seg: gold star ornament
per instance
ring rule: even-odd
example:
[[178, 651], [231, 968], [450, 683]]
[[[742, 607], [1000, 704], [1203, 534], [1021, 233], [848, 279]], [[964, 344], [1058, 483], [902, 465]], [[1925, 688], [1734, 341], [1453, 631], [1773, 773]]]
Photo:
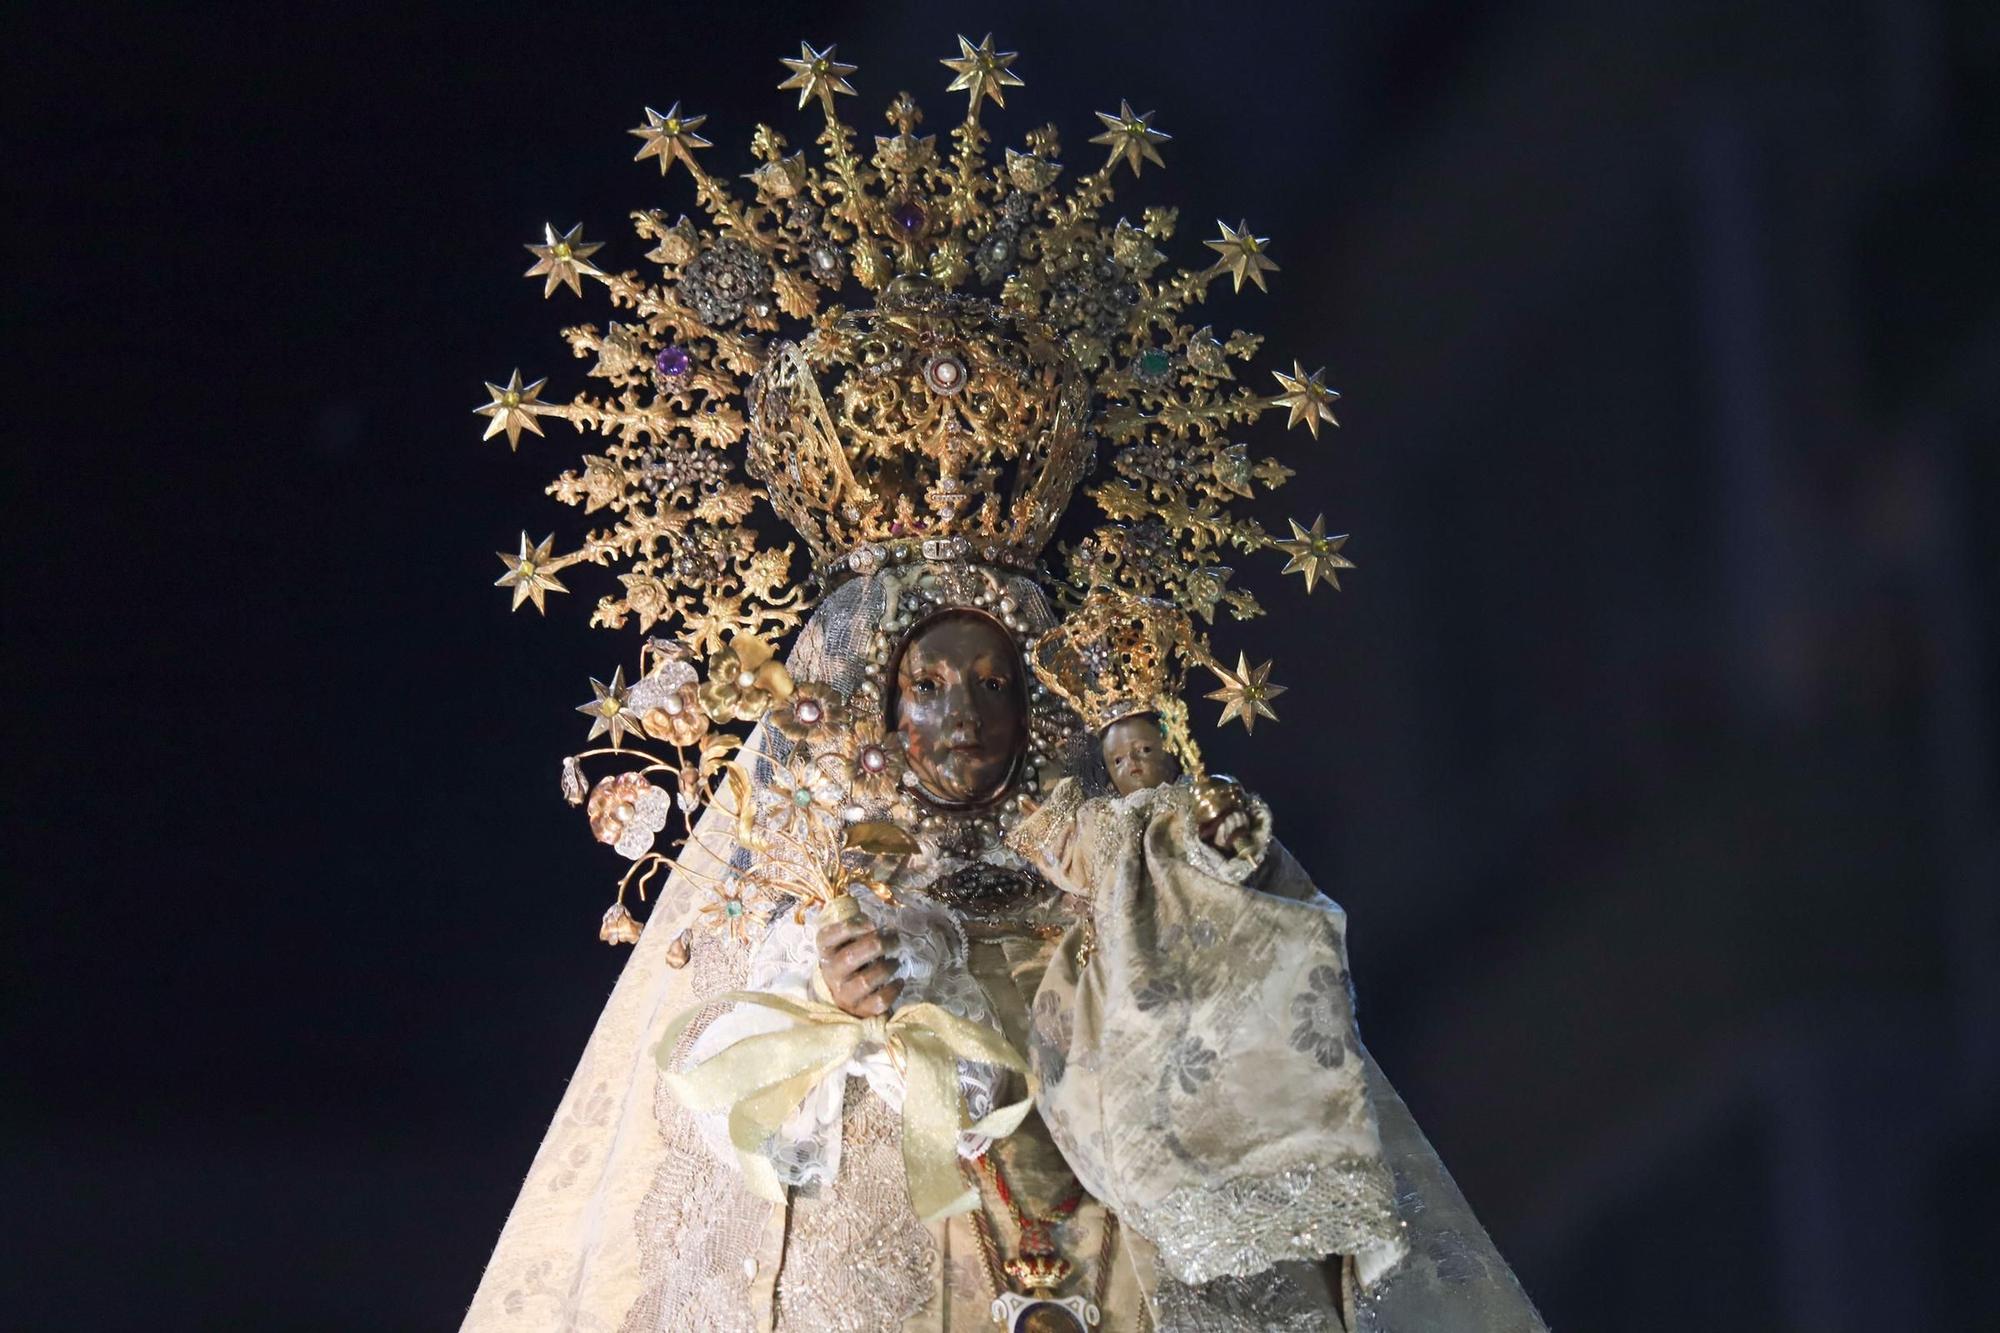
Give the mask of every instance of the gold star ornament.
[[844, 77], [856, 71], [857, 66], [834, 60], [836, 47], [832, 43], [823, 51], [815, 51], [809, 43], [801, 42], [801, 53], [799, 58], [781, 58], [781, 63], [793, 73], [778, 85], [779, 90], [798, 90], [799, 96], [798, 107], [803, 108], [816, 96], [822, 99], [830, 116], [834, 95], [853, 95], [855, 90]]
[[1239, 653], [1239, 663], [1234, 673], [1216, 664], [1209, 667], [1221, 683], [1221, 688], [1204, 697], [1225, 704], [1217, 726], [1225, 726], [1233, 719], [1241, 719], [1247, 733], [1254, 733], [1254, 722], [1258, 716], [1279, 720], [1268, 702], [1286, 691], [1286, 687], [1269, 683], [1268, 678], [1272, 665], [1269, 660], [1255, 668], [1250, 667], [1244, 654]]
[[495, 586], [513, 589], [513, 597], [510, 610], [517, 610], [526, 602], [532, 601], [537, 611], [545, 614], [545, 596], [547, 592], [568, 592], [567, 588], [555, 577], [555, 571], [561, 568], [561, 562], [552, 555], [553, 534], [531, 547], [527, 532], [522, 532], [518, 556], [499, 551], [498, 556], [507, 567], [507, 572], [496, 581]]
[[582, 295], [580, 275], [603, 277], [602, 271], [588, 261], [590, 256], [603, 247], [603, 242], [583, 242], [581, 222], [558, 237], [551, 224], [544, 223], [544, 243], [525, 246], [537, 261], [523, 276], [545, 276], [545, 300], [560, 285], [566, 285], [578, 296]]
[[710, 146], [709, 140], [693, 132], [707, 120], [706, 114], [683, 116], [677, 100], [664, 116], [650, 107], [644, 108], [648, 124], [629, 130], [630, 134], [645, 141], [633, 160], [642, 161], [650, 157], [657, 159], [663, 176], [667, 174], [675, 158], [684, 157], [693, 150]]
[[983, 98], [988, 98], [997, 106], [1004, 107], [1002, 88], [1023, 86], [1023, 81], [1008, 68], [1019, 56], [1014, 52], [997, 52], [992, 49], [992, 36], [989, 32], [976, 48], [961, 34], [957, 38], [962, 54], [957, 58], [945, 58], [941, 62], [957, 76], [948, 86], [947, 91], [969, 91], [969, 115], [976, 114]]
[[517, 449], [520, 433], [524, 429], [539, 436], [543, 434], [535, 417], [548, 412], [560, 410], [536, 401], [547, 379], [540, 379], [524, 387], [517, 368], [506, 386], [498, 386], [488, 382], [484, 385], [491, 395], [490, 403], [472, 410], [477, 414], [489, 417], [489, 423], [481, 439], [489, 439], [504, 432], [512, 449]]
[[1164, 162], [1154, 145], [1169, 140], [1171, 136], [1150, 127], [1154, 112], [1134, 113], [1127, 100], [1121, 99], [1120, 112], [1116, 115], [1100, 112], [1094, 113], [1106, 127], [1104, 132], [1092, 137], [1089, 142], [1110, 147], [1105, 169], [1109, 171], [1122, 159], [1130, 166], [1135, 177], [1141, 174], [1142, 162], [1147, 160], [1164, 167]]
[[595, 697], [591, 702], [577, 706], [577, 711], [591, 717], [592, 723], [586, 742], [608, 733], [612, 749], [620, 748], [626, 731], [641, 732], [640, 719], [627, 707], [628, 691], [622, 679], [622, 665], [614, 671], [614, 679], [608, 686], [594, 678], [590, 681]]
[[1272, 372], [1285, 391], [1272, 399], [1272, 405], [1289, 408], [1288, 429], [1304, 421], [1316, 441], [1322, 421], [1338, 426], [1330, 404], [1341, 395], [1323, 384], [1324, 368], [1308, 374], [1295, 359], [1293, 373], [1289, 375], [1279, 371]]
[[1270, 238], [1252, 235], [1246, 221], [1240, 221], [1236, 230], [1218, 220], [1221, 236], [1218, 240], [1205, 241], [1204, 245], [1218, 253], [1217, 268], [1232, 274], [1234, 291], [1239, 293], [1247, 277], [1259, 290], [1268, 291], [1263, 273], [1278, 270], [1279, 266], [1265, 256], [1264, 249]]
[[1323, 515], [1316, 517], [1310, 529], [1304, 528], [1295, 520], [1288, 519], [1293, 535], [1290, 539], [1274, 540], [1272, 544], [1291, 558], [1281, 574], [1298, 572], [1303, 575], [1307, 592], [1311, 593], [1317, 579], [1324, 577], [1335, 589], [1339, 590], [1337, 571], [1356, 567], [1340, 553], [1349, 538], [1347, 534], [1326, 536]]

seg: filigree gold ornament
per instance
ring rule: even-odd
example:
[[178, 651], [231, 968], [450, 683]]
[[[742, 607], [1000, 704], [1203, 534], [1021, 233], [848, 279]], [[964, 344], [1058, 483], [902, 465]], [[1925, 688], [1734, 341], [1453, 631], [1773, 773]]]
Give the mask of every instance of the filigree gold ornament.
[[1188, 665], [1213, 665], [1206, 639], [1195, 631], [1187, 610], [1171, 602], [1100, 589], [1092, 593], [1055, 628], [1037, 638], [1028, 661], [1038, 680], [1073, 708], [1090, 732], [1100, 735], [1120, 719], [1156, 714], [1171, 749], [1191, 772], [1204, 771], [1198, 748], [1187, 731], [1181, 693]]
[[[716, 175], [703, 166], [706, 116], [645, 107], [635, 160], [686, 170], [688, 213], [653, 207], [631, 213], [636, 258], [618, 258], [615, 245], [546, 224], [527, 278], [582, 294], [601, 286], [607, 312], [562, 330], [584, 386], [565, 402], [543, 399], [549, 379], [486, 384], [484, 439], [540, 437], [556, 417], [587, 438], [581, 457], [546, 489], [586, 518], [562, 550], [550, 538], [501, 556], [514, 610], [565, 590], [576, 565], [604, 571], [591, 623], [678, 645], [689, 661], [657, 679], [645, 667], [621, 705], [622, 675], [582, 709], [615, 755], [676, 786], [674, 802], [690, 813], [705, 803], [736, 742], [709, 726], [754, 722], [776, 707], [778, 730], [819, 748], [811, 693], [794, 694], [774, 651], [831, 585], [851, 576], [982, 570], [1040, 577], [1072, 612], [1099, 595], [1160, 603], [1187, 622], [1179, 663], [1211, 665], [1194, 624], [1259, 616], [1263, 608], [1236, 576], [1240, 556], [1280, 553], [1311, 587], [1351, 565], [1320, 524], [1277, 538], [1247, 510], [1293, 474], [1278, 458], [1253, 456], [1248, 435], [1270, 411], [1317, 437], [1338, 395], [1296, 358], [1265, 395], [1236, 372], [1264, 350], [1260, 335], [1192, 317], [1215, 294], [1261, 293], [1276, 265], [1247, 223], [1225, 224], [1193, 263], [1174, 257], [1178, 210], [1156, 205], [1122, 217], [1112, 208], [1119, 167], [1165, 166], [1152, 111], [1096, 112], [1102, 166], [1070, 174], [1055, 125], [1030, 126], [1013, 147], [996, 148], [983, 117], [1023, 82], [990, 34], [941, 60], [964, 115], [945, 132], [926, 134], [916, 99], [901, 93], [887, 104], [888, 133], [864, 141], [840, 114], [858, 67], [803, 42], [778, 86], [817, 112], [810, 142], [795, 147], [780, 126], [753, 127], [747, 163]], [[850, 801], [906, 800], [895, 746], [854, 743], [849, 715], [838, 760]], [[1279, 692], [1240, 655], [1237, 674], [1218, 668], [1225, 719], [1253, 724]], [[1042, 686], [1034, 698], [1036, 747], [1015, 797], [1031, 801], [1069, 710]], [[924, 831], [972, 848], [996, 836], [999, 817], [914, 814]], [[1052, 534], [1081, 490], [1102, 520], [1047, 565]], [[1162, 697], [1162, 724], [1185, 735], [1185, 704]], [[639, 737], [674, 746], [671, 762], [626, 747]]]

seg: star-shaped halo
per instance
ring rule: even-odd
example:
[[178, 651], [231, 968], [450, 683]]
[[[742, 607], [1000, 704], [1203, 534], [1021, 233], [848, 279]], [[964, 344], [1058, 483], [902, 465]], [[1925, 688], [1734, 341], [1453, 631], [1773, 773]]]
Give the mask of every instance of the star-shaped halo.
[[523, 276], [546, 276], [544, 298], [551, 295], [558, 285], [566, 285], [578, 296], [582, 295], [580, 275], [603, 276], [600, 269], [588, 262], [588, 257], [603, 247], [603, 242], [585, 242], [581, 240], [582, 224], [578, 223], [560, 236], [555, 233], [552, 224], [544, 223], [544, 243], [538, 245], [530, 244], [525, 247], [536, 257], [536, 262]]
[[1321, 420], [1339, 426], [1329, 405], [1341, 395], [1322, 383], [1324, 367], [1308, 375], [1295, 359], [1293, 373], [1272, 372], [1286, 392], [1273, 397], [1272, 404], [1289, 408], [1288, 429], [1304, 421], [1315, 440], [1318, 435]]
[[710, 146], [709, 141], [694, 132], [707, 118], [706, 114], [683, 116], [680, 110], [680, 101], [676, 101], [664, 116], [650, 107], [644, 108], [648, 123], [627, 132], [645, 141], [633, 160], [642, 161], [649, 157], [657, 158], [663, 176], [667, 174], [675, 158], [692, 150]]
[[553, 533], [532, 547], [526, 531], [521, 534], [519, 555], [496, 552], [508, 570], [496, 581], [495, 586], [514, 589], [510, 610], [518, 610], [525, 602], [532, 601], [537, 611], [545, 614], [544, 598], [547, 592], [568, 592], [567, 588], [555, 577], [554, 570], [562, 567], [552, 556]]
[[1206, 698], [1219, 701], [1225, 705], [1217, 726], [1224, 726], [1235, 717], [1241, 720], [1247, 733], [1253, 733], [1256, 716], [1279, 720], [1269, 705], [1270, 700], [1285, 692], [1286, 687], [1268, 683], [1272, 662], [1268, 660], [1256, 668], [1250, 667], [1244, 654], [1239, 653], [1239, 663], [1234, 673], [1218, 665], [1211, 665], [1209, 669], [1219, 678], [1222, 688], [1208, 694]]
[[627, 707], [628, 691], [622, 679], [622, 665], [614, 671], [613, 680], [608, 686], [593, 678], [590, 682], [595, 696], [593, 700], [576, 708], [593, 719], [586, 741], [592, 740], [609, 732], [612, 748], [620, 748], [626, 731], [640, 731], [639, 718]]
[[940, 61], [958, 76], [948, 85], [947, 91], [969, 91], [969, 114], [976, 113], [983, 98], [989, 98], [998, 106], [1004, 107], [1003, 87], [1023, 86], [1023, 81], [1008, 68], [1019, 56], [1014, 52], [997, 52], [992, 49], [992, 36], [989, 32], [976, 48], [961, 34], [957, 38], [962, 54], [957, 58], [946, 58]]
[[538, 436], [544, 434], [535, 418], [543, 413], [559, 410], [535, 401], [546, 382], [545, 378], [523, 387], [519, 370], [515, 368], [507, 385], [498, 386], [488, 382], [484, 385], [493, 398], [487, 405], [473, 409], [475, 413], [489, 418], [489, 424], [481, 439], [489, 439], [504, 431], [512, 449], [517, 449], [520, 432], [524, 429]]
[[1264, 254], [1263, 247], [1268, 244], [1269, 238], [1252, 235], [1246, 221], [1240, 221], [1235, 230], [1219, 220], [1220, 239], [1204, 241], [1204, 245], [1219, 253], [1217, 267], [1232, 274], [1235, 291], [1240, 292], [1246, 278], [1262, 290], [1268, 291], [1263, 275], [1267, 271], [1278, 271], [1279, 267]]
[[814, 96], [821, 97], [826, 104], [828, 115], [832, 115], [832, 100], [835, 95], [853, 95], [856, 91], [843, 77], [856, 71], [857, 66], [837, 61], [834, 57], [836, 46], [831, 44], [823, 51], [815, 51], [807, 42], [801, 42], [801, 53], [799, 58], [781, 58], [781, 63], [793, 73], [778, 85], [779, 90], [797, 90], [799, 94], [798, 106], [803, 109]]
[[1273, 546], [1289, 555], [1289, 562], [1281, 573], [1299, 572], [1303, 575], [1307, 592], [1311, 592], [1318, 578], [1323, 577], [1338, 591], [1340, 587], [1337, 575], [1338, 570], [1356, 568], [1340, 552], [1349, 538], [1346, 533], [1330, 537], [1326, 536], [1323, 515], [1316, 517], [1310, 529], [1303, 528], [1296, 520], [1288, 519], [1293, 535], [1291, 539], [1273, 540]]
[[1111, 169], [1121, 158], [1129, 164], [1135, 176], [1140, 175], [1143, 159], [1164, 167], [1164, 162], [1153, 145], [1169, 140], [1172, 136], [1150, 128], [1154, 112], [1134, 113], [1127, 100], [1121, 99], [1120, 112], [1116, 115], [1100, 112], [1094, 113], [1106, 127], [1104, 132], [1091, 138], [1088, 142], [1110, 146], [1105, 170]]

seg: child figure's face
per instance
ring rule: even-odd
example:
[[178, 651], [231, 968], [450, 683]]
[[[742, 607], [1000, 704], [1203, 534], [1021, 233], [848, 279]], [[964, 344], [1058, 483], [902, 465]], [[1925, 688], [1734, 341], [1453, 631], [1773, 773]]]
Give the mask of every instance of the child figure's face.
[[1118, 720], [1105, 729], [1101, 741], [1101, 752], [1115, 790], [1121, 795], [1171, 782], [1180, 775], [1180, 765], [1166, 747], [1163, 733], [1154, 714], [1143, 714]]

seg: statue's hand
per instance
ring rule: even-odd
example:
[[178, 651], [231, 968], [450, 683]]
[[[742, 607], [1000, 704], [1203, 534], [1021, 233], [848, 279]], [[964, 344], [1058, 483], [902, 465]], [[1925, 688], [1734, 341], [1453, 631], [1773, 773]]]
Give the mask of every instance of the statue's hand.
[[1194, 787], [1194, 811], [1199, 834], [1204, 841], [1226, 855], [1236, 856], [1253, 854], [1256, 850], [1256, 840], [1252, 831], [1252, 819], [1242, 786], [1230, 777], [1216, 775], [1199, 780]]
[[866, 917], [856, 916], [822, 925], [816, 937], [820, 971], [835, 1006], [855, 1017], [874, 1017], [888, 1013], [903, 989], [902, 981], [894, 979], [895, 965], [887, 954], [894, 937], [885, 937]]

